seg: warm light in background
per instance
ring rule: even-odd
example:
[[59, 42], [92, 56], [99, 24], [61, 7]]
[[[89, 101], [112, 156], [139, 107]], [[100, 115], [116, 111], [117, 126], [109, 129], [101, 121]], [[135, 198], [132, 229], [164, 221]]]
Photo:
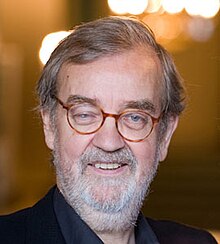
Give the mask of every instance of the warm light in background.
[[220, 1], [218, 0], [185, 0], [185, 8], [188, 14], [193, 15], [198, 15], [205, 18], [211, 18], [215, 16], [218, 12], [220, 7]]
[[148, 3], [148, 0], [127, 0], [127, 11], [128, 13], [136, 15], [141, 14], [144, 12], [147, 7]]
[[213, 19], [218, 13], [220, 9], [220, 0], [108, 0], [108, 4], [111, 11], [118, 15], [127, 14], [131, 14], [136, 15], [143, 21], [150, 26], [160, 42], [165, 43], [171, 43], [174, 39], [177, 44], [179, 38], [182, 46], [183, 42], [187, 42], [190, 40], [199, 41], [203, 42], [208, 40], [214, 32], [216, 23]]
[[211, 36], [213, 34], [215, 27], [213, 21], [210, 19], [206, 19], [199, 17], [195, 18], [194, 18], [189, 21], [187, 26], [186, 27], [189, 35], [193, 40], [203, 42], [207, 41]]
[[127, 14], [125, 13], [136, 15], [142, 14], [145, 10], [148, 5], [148, 0], [108, 0], [108, 4], [111, 10], [117, 14]]
[[218, 12], [220, 7], [220, 1], [218, 0], [202, 0], [201, 2], [200, 15], [203, 17], [207, 18], [211, 18], [215, 16]]
[[199, 7], [201, 0], [185, 0], [185, 9], [188, 14], [194, 16], [199, 14]]
[[70, 33], [71, 32], [64, 31], [61, 31], [57, 32], [51, 33], [45, 36], [42, 42], [42, 44], [39, 53], [39, 57], [42, 63], [42, 64], [46, 64], [50, 56], [53, 51], [57, 46], [61, 40], [68, 36]]
[[184, 1], [182, 0], [163, 0], [162, 2], [162, 6], [166, 12], [171, 13], [169, 14], [173, 14], [181, 12], [184, 8]]
[[[180, 35], [183, 29], [183, 25], [181, 21], [180, 17], [176, 17], [175, 20], [176, 21], [173, 21], [172, 16], [166, 15], [164, 15], [159, 18], [157, 17], [159, 16], [152, 15], [148, 15], [143, 18], [143, 21], [149, 25], [152, 28], [157, 39], [162, 38], [165, 40], [166, 40], [166, 42], [176, 38]], [[172, 26], [172, 28], [169, 27]]]
[[114, 13], [119, 14], [126, 14], [126, 11], [125, 7], [126, 1], [124, 0], [108, 0], [108, 4], [110, 8]]
[[155, 13], [159, 11], [160, 9], [162, 4], [162, 0], [150, 0], [148, 1], [148, 5], [146, 11], [146, 12], [151, 13]]
[[[220, 0], [107, 0], [110, 10], [118, 15], [130, 14], [135, 15], [140, 15], [140, 18], [151, 27], [157, 38], [163, 43], [171, 43], [173, 39], [177, 44], [177, 40], [180, 36], [185, 40], [191, 40], [204, 42], [208, 40], [212, 35], [215, 29], [215, 24], [212, 19], [219, 11], [220, 7]], [[45, 64], [53, 51], [61, 40], [71, 33], [71, 32], [61, 31], [49, 34], [43, 39], [41, 48], [39, 52], [39, 56], [42, 63]], [[185, 14], [182, 13], [185, 8]]]
[[149, 13], [154, 13], [160, 10], [161, 5], [165, 11], [169, 13], [174, 14], [178, 13], [185, 9], [188, 14], [193, 16], [197, 15], [201, 16], [205, 18], [211, 18], [215, 16], [218, 12], [220, 8], [220, 0], [108, 0], [108, 4], [110, 8], [114, 13], [119, 14], [125, 14], [127, 13], [137, 15], [142, 14], [145, 10]]

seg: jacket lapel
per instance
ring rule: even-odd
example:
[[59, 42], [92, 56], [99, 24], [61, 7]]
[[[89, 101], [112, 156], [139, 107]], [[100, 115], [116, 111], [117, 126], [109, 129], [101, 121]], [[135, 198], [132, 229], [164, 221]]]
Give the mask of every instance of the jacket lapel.
[[65, 244], [65, 241], [63, 237], [55, 215], [53, 204], [53, 195], [55, 188], [54, 186], [43, 199], [42, 199], [31, 208], [29, 213], [27, 217], [26, 228], [27, 228], [26, 233], [27, 233], [25, 243], [38, 244]]

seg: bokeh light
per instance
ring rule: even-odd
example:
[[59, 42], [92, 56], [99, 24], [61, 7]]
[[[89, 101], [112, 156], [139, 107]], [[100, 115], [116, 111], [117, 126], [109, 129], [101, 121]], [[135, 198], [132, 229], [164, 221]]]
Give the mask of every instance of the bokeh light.
[[57, 32], [51, 33], [45, 36], [42, 42], [42, 44], [39, 53], [39, 57], [42, 64], [46, 64], [50, 56], [53, 51], [57, 46], [61, 40], [68, 36], [70, 33], [71, 32], [64, 31], [61, 31]]
[[219, 12], [220, 8], [220, 0], [108, 0], [108, 4], [110, 9], [116, 14], [122, 15], [123, 14], [128, 14], [139, 15], [143, 13], [144, 11], [148, 13], [161, 13], [161, 9], [164, 9], [167, 13], [172, 14], [180, 13], [184, 8], [189, 15], [194, 16], [200, 16], [204, 18], [211, 18], [215, 16]]
[[126, 0], [108, 0], [108, 3], [109, 7], [111, 10], [112, 11], [117, 14], [122, 15], [122, 14], [126, 14], [127, 10], [126, 12]]
[[127, 8], [127, 13], [137, 15], [142, 14], [144, 12], [148, 5], [148, 0], [128, 0], [126, 1], [127, 5], [126, 4]]
[[218, 0], [201, 0], [200, 9], [200, 13], [199, 11], [200, 16], [204, 17], [205, 18], [211, 18], [215, 16], [219, 10], [220, 6], [220, 1]]
[[146, 11], [146, 12], [151, 13], [155, 13], [159, 11], [160, 9], [162, 4], [162, 0], [150, 0], [148, 1], [148, 5]]
[[218, 0], [185, 0], [185, 9], [189, 15], [198, 15], [205, 18], [211, 18], [215, 16], [218, 12], [220, 8], [220, 1]]
[[110, 8], [114, 13], [119, 14], [123, 14], [130, 13], [128, 14], [138, 15], [143, 13], [147, 7], [148, 5], [148, 0], [108, 0], [108, 4]]
[[203, 42], [207, 41], [212, 35], [214, 31], [214, 24], [212, 20], [210, 19], [206, 19], [199, 17], [195, 17], [197, 18], [193, 18], [188, 21], [187, 30], [188, 34], [192, 39], [196, 41]]
[[207, 41], [212, 35], [216, 27], [216, 21], [209, 21], [217, 15], [220, 10], [220, 0], [107, 0], [110, 8], [114, 13], [120, 15], [124, 14], [128, 14], [137, 15], [140, 19], [149, 24], [155, 33], [156, 36], [163, 42], [170, 43], [175, 40], [176, 43], [180, 41], [182, 46], [183, 42], [188, 42], [190, 39], [196, 41]]
[[182, 0], [163, 0], [162, 2], [162, 6], [166, 12], [170, 13], [171, 14], [175, 14], [181, 12], [184, 8], [184, 1]]
[[199, 13], [199, 9], [200, 1], [202, 0], [185, 0], [185, 8], [186, 12], [190, 15], [198, 15]]

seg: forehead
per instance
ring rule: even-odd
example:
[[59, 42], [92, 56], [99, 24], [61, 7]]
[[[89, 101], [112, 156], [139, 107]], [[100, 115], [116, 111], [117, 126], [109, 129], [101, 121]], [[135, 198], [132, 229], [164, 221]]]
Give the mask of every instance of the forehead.
[[58, 96], [67, 102], [68, 97], [74, 95], [79, 95], [94, 99], [98, 101], [102, 107], [111, 110], [116, 110], [126, 102], [147, 99], [151, 101], [156, 107], [160, 107], [160, 100], [162, 89], [161, 68], [159, 59], [153, 51], [141, 48], [129, 51], [117, 55], [107, 56], [86, 64], [71, 64], [73, 63], [65, 64], [60, 70], [58, 78]]

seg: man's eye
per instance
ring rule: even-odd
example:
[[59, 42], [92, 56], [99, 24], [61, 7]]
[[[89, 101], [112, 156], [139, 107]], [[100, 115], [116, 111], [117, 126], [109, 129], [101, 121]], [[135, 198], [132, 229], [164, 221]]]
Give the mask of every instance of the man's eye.
[[77, 121], [91, 121], [95, 119], [96, 117], [96, 115], [90, 112], [82, 112], [84, 113], [80, 113], [72, 114], [73, 119]]
[[147, 118], [143, 115], [139, 114], [128, 114], [125, 116], [125, 120], [130, 123], [145, 123], [147, 122]]
[[72, 113], [70, 117], [70, 120], [74, 123], [72, 124], [85, 125], [90, 125], [96, 123], [98, 123], [100, 119], [100, 118], [99, 114], [89, 111], [90, 112], [82, 112]]
[[85, 113], [81, 113], [83, 114], [78, 114], [74, 115], [75, 118], [82, 119], [87, 119], [93, 116], [90, 115], [92, 114]]
[[140, 130], [144, 128], [148, 123], [148, 119], [149, 119], [147, 115], [143, 113], [126, 113], [128, 114], [124, 114], [124, 116], [122, 118], [123, 125], [127, 127], [128, 128], [135, 130]]
[[130, 115], [130, 120], [133, 122], [142, 122], [143, 118], [141, 116], [137, 115]]

